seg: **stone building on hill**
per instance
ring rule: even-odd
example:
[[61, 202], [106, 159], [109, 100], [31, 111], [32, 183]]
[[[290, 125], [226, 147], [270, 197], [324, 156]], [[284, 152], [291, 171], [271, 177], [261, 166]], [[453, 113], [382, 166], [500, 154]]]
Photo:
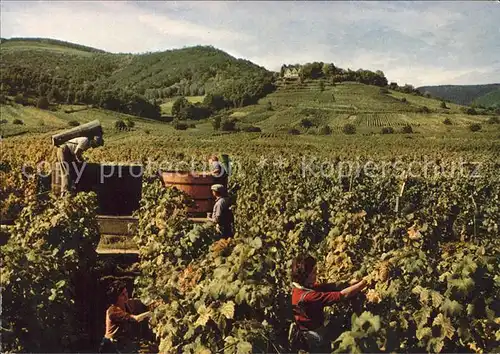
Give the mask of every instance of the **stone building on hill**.
[[281, 76], [284, 78], [298, 78], [299, 76], [300, 71], [301, 67], [300, 65], [283, 65], [281, 68]]

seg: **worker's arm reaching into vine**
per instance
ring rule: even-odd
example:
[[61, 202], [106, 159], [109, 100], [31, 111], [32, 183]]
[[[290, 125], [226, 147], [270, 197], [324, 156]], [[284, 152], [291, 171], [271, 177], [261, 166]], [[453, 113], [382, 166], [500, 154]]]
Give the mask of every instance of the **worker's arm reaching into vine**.
[[364, 279], [344, 289], [340, 292], [341, 294], [341, 298], [349, 298], [355, 295], [365, 288], [368, 282]]
[[151, 318], [152, 314], [152, 312], [148, 311], [143, 313], [142, 313], [138, 315], [131, 315], [131, 316], [134, 320], [138, 322], [142, 322], [144, 319]]

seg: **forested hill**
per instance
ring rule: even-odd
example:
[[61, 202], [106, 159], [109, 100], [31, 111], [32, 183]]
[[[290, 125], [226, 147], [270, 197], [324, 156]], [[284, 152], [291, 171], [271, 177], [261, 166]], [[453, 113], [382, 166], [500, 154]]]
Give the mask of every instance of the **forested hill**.
[[459, 104], [466, 105], [472, 104], [476, 99], [500, 88], [500, 84], [489, 84], [485, 85], [453, 85], [431, 86], [422, 86], [417, 89], [424, 93], [427, 92], [433, 96]]
[[5, 96], [21, 96], [25, 100], [36, 100], [46, 97], [50, 103], [75, 103], [92, 104], [105, 108], [151, 118], [159, 117], [159, 108], [156, 100], [181, 95], [203, 95], [209, 93], [222, 96], [227, 106], [241, 106], [255, 102], [261, 97], [274, 90], [272, 73], [265, 69], [246, 60], [237, 59], [222, 51], [208, 46], [199, 46], [153, 53], [139, 54], [115, 54], [103, 52], [96, 49], [60, 41], [43, 39], [3, 39], [0, 45], [1, 53], [1, 93]]
[[474, 102], [477, 105], [487, 107], [500, 107], [500, 86], [499, 88], [484, 95], [476, 99]]

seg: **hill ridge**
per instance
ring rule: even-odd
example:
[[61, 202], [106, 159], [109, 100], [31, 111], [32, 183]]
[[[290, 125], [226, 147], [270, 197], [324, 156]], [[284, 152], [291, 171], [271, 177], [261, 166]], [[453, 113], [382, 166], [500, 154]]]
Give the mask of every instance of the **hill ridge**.
[[459, 104], [466, 105], [472, 104], [476, 99], [500, 88], [500, 83], [490, 83], [492, 84], [472, 85], [446, 85], [426, 86], [422, 86], [417, 89], [423, 92], [429, 92], [433, 96]]
[[474, 100], [473, 104], [478, 105], [480, 105], [486, 107], [500, 107], [500, 88], [497, 89], [477, 98]]
[[106, 51], [93, 47], [75, 43], [52, 38], [38, 37], [13, 37], [9, 38], [0, 38], [0, 43], [2, 44], [6, 43], [19, 42], [28, 42], [45, 44], [49, 44], [66, 47], [83, 51], [95, 53], [107, 53]]

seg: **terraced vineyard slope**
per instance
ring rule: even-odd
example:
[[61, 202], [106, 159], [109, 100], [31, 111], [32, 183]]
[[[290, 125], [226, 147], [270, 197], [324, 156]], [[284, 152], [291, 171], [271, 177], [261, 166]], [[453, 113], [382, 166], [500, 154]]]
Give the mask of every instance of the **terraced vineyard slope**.
[[[434, 133], [465, 130], [470, 124], [486, 122], [487, 116], [475, 116], [464, 113], [464, 108], [455, 104], [447, 103], [446, 108], [442, 108], [440, 100], [398, 92], [379, 87], [350, 82], [338, 83], [334, 85], [326, 83], [322, 89], [319, 82], [310, 80], [302, 84], [297, 81], [281, 82], [277, 90], [259, 101], [258, 105], [235, 109], [231, 115], [243, 124], [250, 124], [258, 126], [264, 131], [285, 131], [291, 128], [296, 128], [303, 132], [314, 132], [327, 124], [333, 131], [340, 132], [345, 124], [353, 124], [360, 133], [380, 133], [382, 127], [391, 127], [397, 130], [405, 126], [411, 126], [415, 132]], [[304, 126], [304, 119], [310, 120], [309, 126]], [[443, 124], [445, 119], [449, 119], [449, 124]]]

